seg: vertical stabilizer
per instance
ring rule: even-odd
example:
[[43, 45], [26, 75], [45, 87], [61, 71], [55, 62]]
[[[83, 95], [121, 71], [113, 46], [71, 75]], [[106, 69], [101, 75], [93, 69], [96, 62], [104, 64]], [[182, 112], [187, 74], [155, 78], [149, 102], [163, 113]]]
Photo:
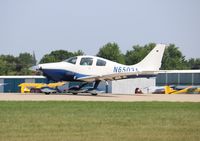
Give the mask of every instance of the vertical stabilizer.
[[158, 71], [161, 66], [161, 64], [165, 48], [165, 45], [163, 44], [157, 44], [153, 50], [140, 62], [137, 64], [135, 65], [141, 69], [139, 70], [147, 71], [145, 70], [150, 71]]

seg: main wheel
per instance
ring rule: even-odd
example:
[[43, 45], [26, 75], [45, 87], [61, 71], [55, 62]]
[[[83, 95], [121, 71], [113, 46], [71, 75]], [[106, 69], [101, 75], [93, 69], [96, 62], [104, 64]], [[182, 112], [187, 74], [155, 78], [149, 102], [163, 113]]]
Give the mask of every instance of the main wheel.
[[91, 95], [96, 96], [98, 94], [96, 93], [91, 93]]

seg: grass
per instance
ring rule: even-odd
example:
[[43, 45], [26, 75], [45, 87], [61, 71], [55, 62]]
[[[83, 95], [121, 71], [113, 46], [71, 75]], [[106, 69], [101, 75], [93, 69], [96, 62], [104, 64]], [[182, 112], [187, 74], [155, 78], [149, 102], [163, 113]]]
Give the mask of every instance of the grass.
[[0, 141], [53, 141], [57, 140], [62, 141], [103, 141], [131, 141], [135, 140], [140, 141], [189, 141], [200, 141], [200, 103], [191, 103], [157, 102], [136, 102], [132, 103], [114, 102], [0, 102]]

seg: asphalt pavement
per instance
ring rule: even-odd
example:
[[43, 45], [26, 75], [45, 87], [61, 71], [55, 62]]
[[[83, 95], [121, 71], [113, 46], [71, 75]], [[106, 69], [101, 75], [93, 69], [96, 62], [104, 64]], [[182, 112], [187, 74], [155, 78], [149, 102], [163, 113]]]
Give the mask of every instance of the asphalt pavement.
[[162, 94], [126, 94], [128, 95], [120, 94], [98, 94], [97, 96], [93, 96], [89, 94], [80, 94], [76, 95], [68, 94], [52, 94], [48, 95], [42, 94], [29, 94], [11, 93], [0, 93], [0, 101], [113, 101], [126, 102], [145, 101], [160, 101], [179, 102], [200, 102], [200, 94], [174, 94], [170, 95]]

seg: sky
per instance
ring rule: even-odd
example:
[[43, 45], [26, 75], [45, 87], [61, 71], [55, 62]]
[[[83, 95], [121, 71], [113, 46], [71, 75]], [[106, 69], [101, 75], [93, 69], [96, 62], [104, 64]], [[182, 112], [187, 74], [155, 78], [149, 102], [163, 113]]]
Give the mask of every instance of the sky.
[[187, 59], [192, 58], [200, 58], [200, 4], [200, 0], [0, 0], [0, 54], [9, 54], [17, 56], [21, 53], [27, 52], [31, 53], [35, 52], [36, 57], [38, 61], [42, 58], [42, 56], [54, 50], [62, 49], [74, 52], [74, 51], [81, 50], [88, 55], [96, 55], [99, 50], [99, 48], [109, 42], [116, 42], [119, 46], [122, 52], [126, 53], [127, 50], [131, 50], [133, 45], [143, 45], [154, 42], [155, 43], [163, 43], [168, 44], [172, 43], [176, 45]]

